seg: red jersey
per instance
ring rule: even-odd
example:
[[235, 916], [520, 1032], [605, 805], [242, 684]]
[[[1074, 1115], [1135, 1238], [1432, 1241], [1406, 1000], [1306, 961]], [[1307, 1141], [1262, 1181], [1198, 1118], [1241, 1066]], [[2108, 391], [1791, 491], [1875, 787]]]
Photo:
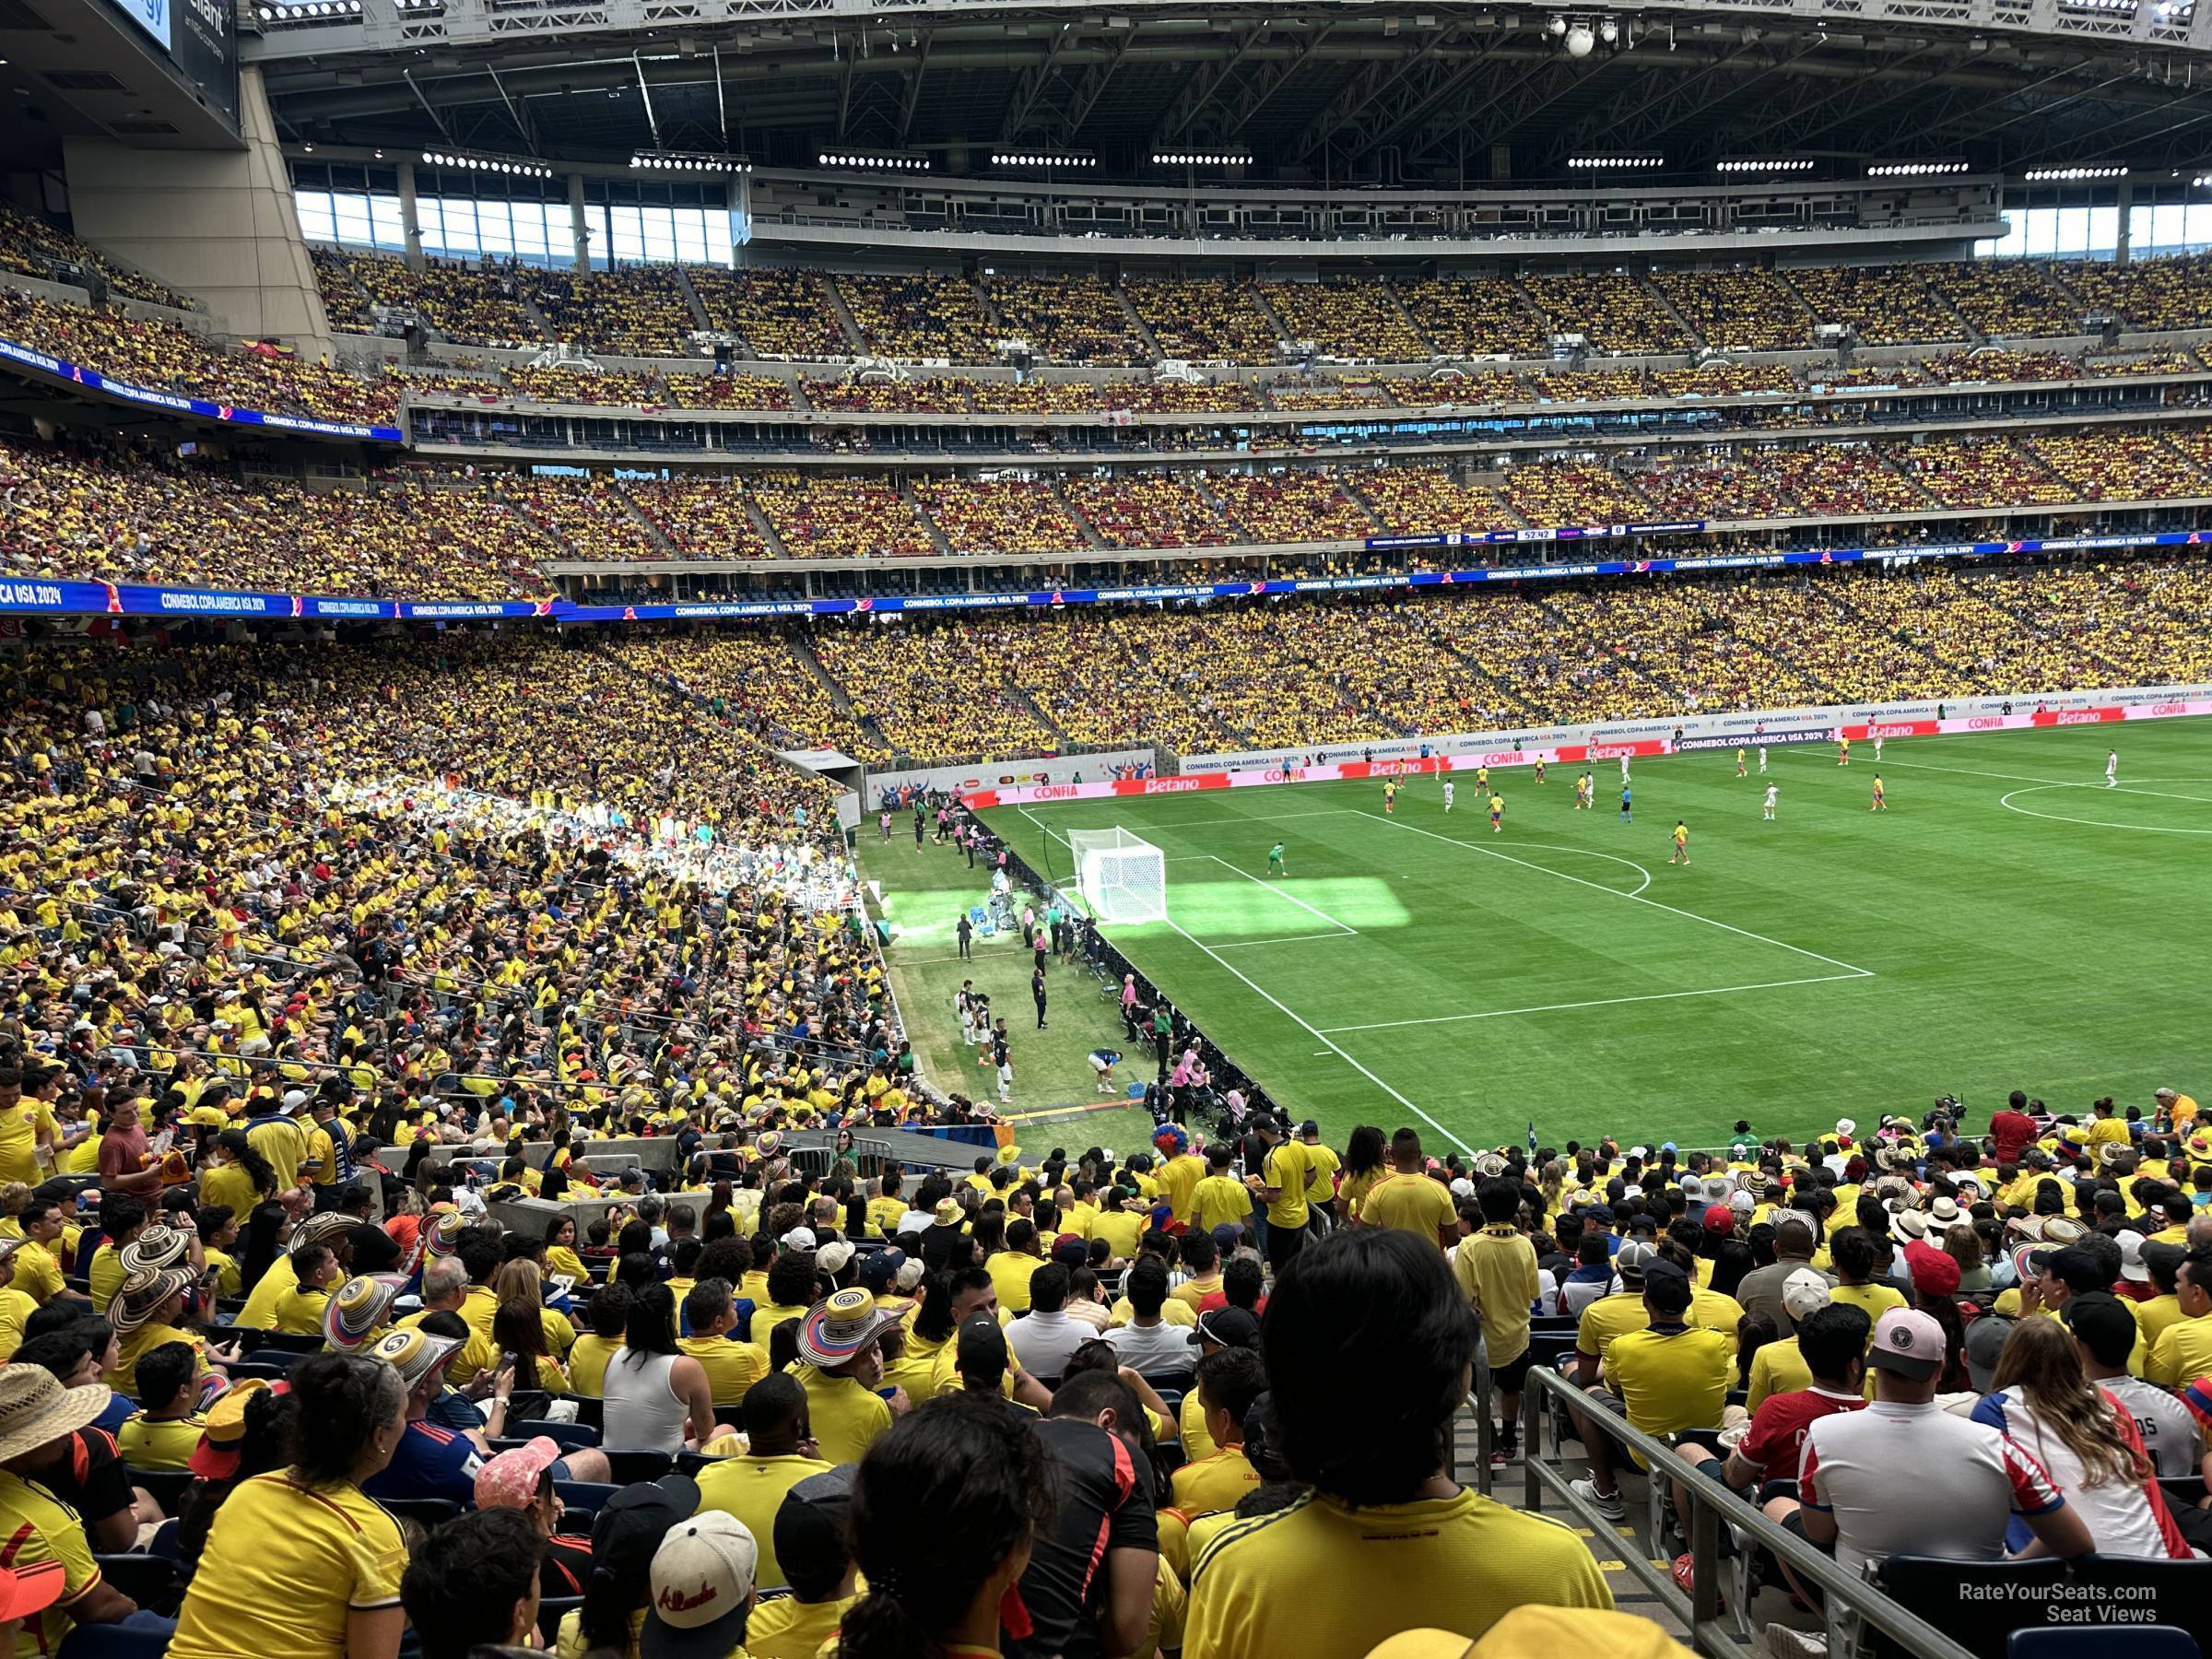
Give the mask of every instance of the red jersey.
[[1735, 1449], [1738, 1456], [1775, 1478], [1792, 1478], [1797, 1471], [1804, 1441], [1813, 1423], [1831, 1415], [1861, 1409], [1866, 1403], [1862, 1396], [1832, 1393], [1817, 1387], [1771, 1395], [1760, 1406], [1747, 1434]]

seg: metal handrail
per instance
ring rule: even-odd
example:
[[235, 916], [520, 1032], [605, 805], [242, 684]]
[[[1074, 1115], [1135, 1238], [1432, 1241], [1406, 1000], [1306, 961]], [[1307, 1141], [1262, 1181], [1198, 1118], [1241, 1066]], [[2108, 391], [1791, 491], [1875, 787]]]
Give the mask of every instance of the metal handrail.
[[[1915, 1659], [1974, 1659], [1969, 1650], [1807, 1542], [1767, 1517], [1760, 1510], [1681, 1458], [1669, 1445], [1605, 1408], [1589, 1405], [1583, 1390], [1540, 1363], [1529, 1369], [1521, 1396], [1524, 1509], [1540, 1514], [1547, 1492], [1559, 1500], [1596, 1539], [1614, 1538], [1616, 1524], [1571, 1489], [1569, 1474], [1538, 1455], [1545, 1403], [1575, 1406], [1579, 1418], [1641, 1458], [1651, 1479], [1676, 1481], [1690, 1501], [1688, 1522], [1694, 1589], [1686, 1594], [1668, 1571], [1639, 1552], [1620, 1551], [1622, 1562], [1688, 1630], [1692, 1647], [1717, 1659], [1740, 1659], [1742, 1645], [1719, 1615], [1724, 1569], [1719, 1545], [1723, 1522], [1745, 1543], [1768, 1549], [1799, 1579], [1817, 1584], [1827, 1594], [1831, 1632], [1841, 1628], [1839, 1614], [1853, 1616], [1888, 1637]], [[1488, 1494], [1490, 1479], [1490, 1382], [1486, 1371], [1473, 1397], [1478, 1426], [1478, 1488]]]

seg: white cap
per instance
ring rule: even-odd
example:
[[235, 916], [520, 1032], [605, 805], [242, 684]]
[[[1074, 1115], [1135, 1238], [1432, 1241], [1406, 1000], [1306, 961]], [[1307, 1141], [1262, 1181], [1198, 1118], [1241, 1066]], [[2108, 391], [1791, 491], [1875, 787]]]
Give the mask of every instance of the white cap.
[[1854, 1120], [1846, 1117], [1838, 1119], [1834, 1132], [1840, 1135], [1849, 1136], [1855, 1134], [1857, 1126]]
[[812, 1252], [816, 1250], [818, 1241], [815, 1234], [808, 1227], [801, 1226], [793, 1229], [782, 1237], [780, 1243], [784, 1250], [796, 1252]]
[[816, 1264], [818, 1270], [834, 1276], [848, 1265], [855, 1253], [854, 1246], [842, 1240], [833, 1240], [819, 1248]]
[[287, 1112], [296, 1111], [309, 1104], [309, 1097], [305, 1090], [296, 1088], [287, 1091], [282, 1098], [281, 1106]]
[[1794, 1269], [1786, 1277], [1782, 1288], [1782, 1300], [1785, 1310], [1793, 1322], [1805, 1319], [1831, 1301], [1831, 1288], [1826, 1277], [1816, 1270], [1808, 1267]]
[[680, 1523], [666, 1534], [654, 1555], [649, 1571], [650, 1616], [640, 1634], [640, 1653], [654, 1659], [685, 1659], [729, 1653], [738, 1646], [739, 1626], [752, 1601], [759, 1553], [757, 1539], [746, 1524], [725, 1512], [709, 1509]]

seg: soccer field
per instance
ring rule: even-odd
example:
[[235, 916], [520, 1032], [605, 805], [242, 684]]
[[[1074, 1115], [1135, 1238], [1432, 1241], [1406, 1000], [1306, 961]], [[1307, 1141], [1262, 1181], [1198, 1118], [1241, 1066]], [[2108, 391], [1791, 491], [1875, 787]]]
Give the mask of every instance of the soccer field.
[[[2212, 721], [2177, 721], [1888, 743], [1881, 767], [1890, 809], [1872, 813], [1873, 746], [1858, 743], [1845, 769], [1830, 745], [1771, 748], [1769, 778], [1736, 778], [1732, 749], [1635, 762], [1633, 823], [1620, 821], [1618, 762], [1595, 766], [1595, 808], [1573, 809], [1573, 770], [1494, 771], [1506, 808], [1495, 835], [1466, 773], [1447, 816], [1437, 777], [1407, 779], [1389, 817], [1379, 782], [1293, 785], [991, 810], [986, 819], [1039, 870], [1072, 883], [1065, 832], [1121, 825], [1168, 856], [1168, 922], [1108, 929], [1115, 943], [1276, 1099], [1339, 1139], [1353, 1123], [1413, 1124], [1430, 1139], [1470, 1148], [1524, 1141], [1531, 1120], [1546, 1144], [1600, 1135], [1713, 1146], [1740, 1116], [1769, 1135], [1926, 1110], [1938, 1094], [1958, 1094], [1979, 1122], [2014, 1087], [2073, 1111], [2105, 1092], [2147, 1110], [2160, 1084], [2200, 1093], [2212, 1049], [2202, 961], [2212, 925]], [[1688, 865], [1667, 864], [1677, 818], [1690, 830]], [[2104, 755], [2118, 745], [2121, 787], [2104, 787]], [[1760, 818], [1767, 782], [1780, 786], [1777, 821]], [[1267, 849], [1285, 842], [1287, 873], [1267, 877]]]

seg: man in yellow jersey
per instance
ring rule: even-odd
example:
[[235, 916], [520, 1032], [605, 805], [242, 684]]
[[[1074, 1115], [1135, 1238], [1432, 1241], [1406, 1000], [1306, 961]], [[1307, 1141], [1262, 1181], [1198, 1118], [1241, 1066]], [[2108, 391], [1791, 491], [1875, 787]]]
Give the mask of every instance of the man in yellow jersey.
[[1269, 1265], [1279, 1270], [1293, 1259], [1305, 1241], [1310, 1212], [1305, 1192], [1312, 1165], [1309, 1148], [1301, 1142], [1286, 1138], [1287, 1118], [1263, 1115], [1255, 1127], [1266, 1149], [1254, 1197], [1266, 1206], [1267, 1231], [1265, 1244]]
[[1312, 1488], [1282, 1509], [1230, 1522], [1193, 1560], [1182, 1653], [1195, 1659], [1299, 1654], [1358, 1655], [1406, 1628], [1443, 1628], [1477, 1639], [1508, 1612], [1528, 1603], [1606, 1610], [1613, 1601], [1591, 1552], [1571, 1530], [1538, 1516], [1517, 1513], [1459, 1485], [1443, 1469], [1441, 1438], [1471, 1382], [1480, 1327], [1437, 1252], [1427, 1241], [1382, 1227], [1336, 1233], [1289, 1264], [1271, 1298], [1262, 1344], [1281, 1453], [1294, 1477]]
[[1299, 1138], [1307, 1152], [1310, 1166], [1306, 1194], [1310, 1212], [1309, 1228], [1318, 1235], [1328, 1230], [1336, 1218], [1335, 1204], [1336, 1176], [1342, 1163], [1336, 1152], [1324, 1142], [1317, 1121], [1310, 1119], [1300, 1124]]
[[1461, 1241], [1453, 1256], [1453, 1276], [1481, 1323], [1493, 1386], [1499, 1399], [1502, 1421], [1492, 1453], [1492, 1464], [1502, 1467], [1517, 1453], [1519, 1395], [1532, 1358], [1529, 1338], [1533, 1304], [1540, 1290], [1537, 1262], [1533, 1247], [1515, 1224], [1521, 1199], [1516, 1182], [1494, 1176], [1478, 1183], [1476, 1194], [1484, 1223], [1480, 1230]]
[[1458, 1240], [1458, 1216], [1448, 1189], [1428, 1174], [1418, 1134], [1408, 1126], [1395, 1131], [1391, 1143], [1393, 1171], [1375, 1183], [1361, 1201], [1355, 1223], [1362, 1227], [1394, 1229], [1433, 1241], [1441, 1251], [1452, 1248]]

